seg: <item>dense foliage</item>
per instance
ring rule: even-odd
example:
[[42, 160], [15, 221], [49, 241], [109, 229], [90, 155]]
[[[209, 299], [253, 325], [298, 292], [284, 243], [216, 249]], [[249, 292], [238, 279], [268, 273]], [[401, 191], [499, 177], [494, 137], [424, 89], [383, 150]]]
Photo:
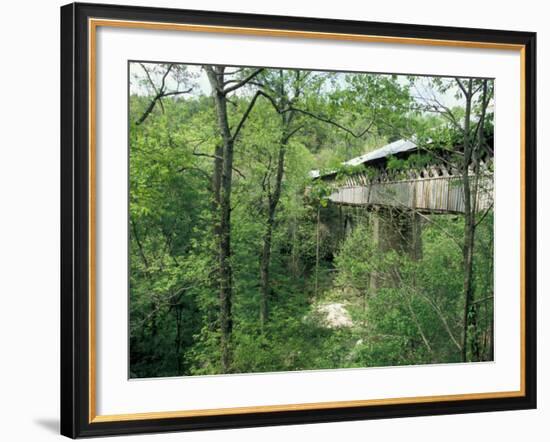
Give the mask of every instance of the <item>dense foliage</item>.
[[[144, 377], [278, 371], [492, 360], [493, 211], [476, 215], [473, 270], [465, 323], [464, 269], [465, 219], [464, 214], [422, 214], [421, 253], [417, 257], [398, 247], [382, 247], [372, 228], [376, 217], [393, 217], [392, 211], [337, 207], [328, 200], [329, 185], [310, 177], [310, 170], [339, 170], [339, 180], [356, 172], [340, 163], [397, 139], [413, 136], [452, 150], [464, 134], [441, 114], [430, 114], [430, 103], [414, 97], [414, 79], [375, 74], [334, 74], [272, 69], [258, 70], [230, 68], [212, 71], [208, 88], [205, 69], [173, 65], [133, 64], [131, 71], [130, 135], [130, 377]], [[230, 192], [230, 252], [227, 262], [220, 261], [221, 192]], [[221, 328], [220, 299], [220, 263], [229, 267], [230, 297], [230, 327]], [[406, 161], [391, 159], [387, 168], [401, 171], [424, 166], [437, 157], [428, 152]], [[231, 181], [228, 185], [216, 171], [227, 157], [228, 148], [232, 148]], [[472, 102], [472, 128], [466, 135], [474, 141], [482, 103]], [[220, 123], [220, 106], [225, 105], [227, 126], [234, 138], [228, 137]], [[352, 221], [350, 229], [335, 228], [335, 219], [344, 216]], [[438, 80], [429, 89], [446, 95], [450, 86]], [[216, 80], [226, 89], [221, 100], [214, 101]], [[464, 118], [462, 109], [457, 105], [452, 118]], [[485, 130], [489, 134], [492, 115], [487, 111]], [[444, 156], [459, 165], [461, 154]], [[222, 350], [221, 340], [228, 339], [230, 350]], [[416, 216], [400, 212], [400, 217]]]

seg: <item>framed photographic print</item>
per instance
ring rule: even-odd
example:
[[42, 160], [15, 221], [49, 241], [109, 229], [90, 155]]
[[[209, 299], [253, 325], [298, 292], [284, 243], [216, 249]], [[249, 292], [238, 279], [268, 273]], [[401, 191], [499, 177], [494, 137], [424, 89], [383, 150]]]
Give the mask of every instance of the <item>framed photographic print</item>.
[[61, 8], [61, 433], [73, 437], [304, 423], [535, 408], [536, 404], [536, 253], [535, 33], [89, 4], [71, 4]]

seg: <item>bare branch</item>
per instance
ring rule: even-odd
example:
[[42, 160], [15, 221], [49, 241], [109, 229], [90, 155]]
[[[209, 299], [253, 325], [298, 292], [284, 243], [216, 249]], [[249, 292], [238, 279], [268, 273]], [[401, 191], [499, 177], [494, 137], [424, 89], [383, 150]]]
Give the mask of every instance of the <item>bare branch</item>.
[[155, 84], [152, 79], [148, 70], [143, 63], [139, 63], [146, 75], [150, 84], [157, 95], [159, 94], [159, 90], [157, 89]]
[[263, 68], [260, 68], [249, 75], [245, 78], [238, 82], [234, 85], [223, 90], [223, 92], [225, 95], [238, 89], [245, 85], [264, 70]]
[[165, 87], [165, 81], [167, 77], [173, 66], [173, 64], [170, 64], [167, 69], [163, 76], [161, 81], [161, 85], [160, 89], [161, 93], [164, 93]]
[[244, 68], [237, 68], [237, 69], [231, 72], [227, 71], [226, 70], [225, 75], [235, 75], [244, 71], [246, 69]]
[[[212, 158], [213, 159], [223, 160], [223, 158], [217, 155], [208, 154], [204, 153], [197, 152], [193, 152], [192, 155], [196, 156]], [[236, 172], [244, 179], [246, 179], [245, 175], [239, 170], [235, 167], [233, 165], [232, 169]]]
[[431, 109], [432, 111], [441, 115], [447, 119], [454, 127], [462, 131], [462, 127], [458, 122], [454, 114], [450, 108], [446, 106], [438, 99], [433, 90], [431, 90], [431, 96], [427, 97], [422, 94], [416, 85], [414, 86], [419, 96], [414, 98], [419, 98], [425, 102]]
[[179, 90], [175, 91], [167, 92], [162, 95], [162, 97], [176, 96], [177, 95], [187, 94], [191, 92], [192, 92], [193, 88], [192, 87], [186, 90], [180, 91]]
[[159, 99], [158, 95], [152, 100], [151, 100], [151, 101], [146, 109], [139, 119], [137, 120], [135, 124], [138, 125], [142, 124], [155, 107], [156, 103]]
[[407, 297], [406, 302], [407, 302], [407, 306], [411, 314], [411, 318], [415, 324], [424, 344], [429, 352], [432, 353], [433, 351], [431, 346], [424, 332], [416, 314], [412, 306], [411, 302], [410, 297]]
[[223, 89], [220, 88], [217, 74], [214, 70], [212, 66], [208, 65], [203, 65], [203, 68], [207, 74], [210, 84], [214, 90], [215, 90], [219, 93], [221, 93]]
[[265, 95], [260, 91], [256, 91], [256, 92], [253, 97], [249, 103], [247, 108], [243, 115], [242, 116], [232, 136], [232, 138], [234, 141], [237, 137], [245, 122], [253, 108], [255, 104], [255, 103], [260, 95]]
[[358, 133], [356, 133], [352, 130], [330, 119], [313, 113], [309, 111], [303, 109], [297, 108], [291, 106], [281, 112], [288, 112], [293, 111], [301, 113], [328, 124], [330, 124], [349, 134], [355, 138], [360, 138], [370, 131], [374, 123], [374, 120], [371, 121], [366, 129]]
[[427, 295], [421, 294], [421, 298], [423, 299], [431, 305], [433, 309], [436, 313], [443, 324], [447, 333], [458, 350], [461, 351], [462, 347], [455, 337], [451, 330], [446, 318], [438, 305], [431, 299]]
[[469, 97], [469, 93], [466, 89], [464, 85], [462, 84], [461, 80], [457, 77], [456, 76], [455, 80], [458, 85], [464, 94], [467, 99]]
[[284, 137], [283, 142], [286, 142], [294, 135], [306, 125], [302, 124], [295, 128], [289, 133]]
[[151, 77], [149, 72], [142, 62], [140, 65], [145, 72], [149, 82], [154, 90], [155, 91], [155, 95], [144, 112], [141, 116], [136, 122], [136, 125], [139, 125], [143, 123], [153, 110], [158, 101], [164, 113], [164, 106], [161, 98], [185, 94], [192, 92], [192, 87], [186, 90], [182, 91], [174, 91], [166, 92], [166, 88], [165, 83], [167, 77], [173, 66], [171, 63], [162, 77], [161, 84], [160, 88], [157, 88]]

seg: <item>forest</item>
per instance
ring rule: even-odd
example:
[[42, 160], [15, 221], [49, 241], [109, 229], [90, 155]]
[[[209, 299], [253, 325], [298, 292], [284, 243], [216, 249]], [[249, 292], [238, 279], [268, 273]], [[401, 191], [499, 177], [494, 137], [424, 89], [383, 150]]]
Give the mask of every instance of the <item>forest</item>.
[[[493, 361], [493, 207], [492, 203], [494, 83], [491, 79], [315, 71], [294, 69], [141, 62], [129, 62], [129, 326], [130, 378], [139, 378]], [[446, 193], [461, 196], [451, 210], [448, 197], [441, 208], [396, 203], [393, 192], [382, 193], [375, 202], [349, 204], [336, 197], [340, 189], [415, 188], [413, 183], [444, 182]], [[414, 150], [387, 154], [371, 162], [360, 160], [384, 147], [407, 142]]]

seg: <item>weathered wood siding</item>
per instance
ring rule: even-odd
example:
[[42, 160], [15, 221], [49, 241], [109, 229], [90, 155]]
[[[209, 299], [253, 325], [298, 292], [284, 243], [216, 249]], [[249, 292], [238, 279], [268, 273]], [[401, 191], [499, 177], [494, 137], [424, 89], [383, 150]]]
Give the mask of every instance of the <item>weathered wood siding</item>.
[[[333, 203], [340, 204], [361, 206], [370, 205], [387, 206], [406, 209], [415, 209], [420, 211], [433, 212], [464, 213], [464, 190], [461, 176], [442, 173], [440, 169], [437, 176], [427, 171], [413, 178], [390, 180], [381, 179], [368, 181], [363, 175], [350, 178], [344, 185], [336, 188], [329, 198]], [[493, 172], [485, 171], [479, 174], [476, 208], [481, 211], [490, 208], [493, 203]], [[474, 186], [474, 173], [470, 185]]]

